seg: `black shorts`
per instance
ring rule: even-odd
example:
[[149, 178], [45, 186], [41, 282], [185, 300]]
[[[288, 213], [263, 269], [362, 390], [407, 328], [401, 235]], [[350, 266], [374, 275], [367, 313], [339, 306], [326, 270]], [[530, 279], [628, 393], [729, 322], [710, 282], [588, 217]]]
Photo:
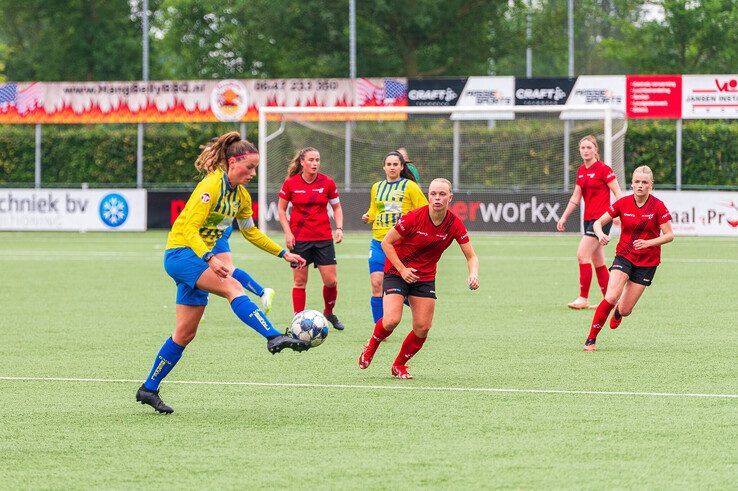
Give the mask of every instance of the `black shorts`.
[[650, 286], [658, 266], [637, 266], [621, 256], [616, 256], [610, 269], [611, 272], [613, 269], [621, 271], [627, 274], [632, 282], [646, 286]]
[[385, 273], [383, 280], [383, 289], [384, 295], [393, 294], [400, 294], [406, 297], [412, 296], [430, 298], [436, 299], [435, 284], [435, 280], [424, 282], [406, 283], [402, 277], [395, 275]]
[[[584, 235], [589, 236], [596, 238], [596, 233], [595, 235], [593, 226], [596, 220], [585, 220], [584, 223]], [[612, 225], [612, 221], [602, 227], [604, 234], [609, 235]]]
[[337, 264], [334, 245], [332, 240], [325, 240], [321, 241], [296, 241], [294, 248], [290, 252], [298, 254], [306, 260], [307, 265], [313, 263], [315, 267], [322, 265], [333, 265]]

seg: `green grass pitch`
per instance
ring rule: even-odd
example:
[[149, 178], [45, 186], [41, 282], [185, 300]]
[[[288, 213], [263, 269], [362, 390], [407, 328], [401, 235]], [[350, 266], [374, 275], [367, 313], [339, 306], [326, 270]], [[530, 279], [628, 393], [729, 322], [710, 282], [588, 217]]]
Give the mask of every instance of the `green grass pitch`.
[[[452, 245], [440, 262], [435, 322], [425, 347], [410, 363], [415, 380], [399, 381], [389, 375], [390, 366], [409, 327], [409, 309], [395, 334], [382, 346], [369, 370], [359, 370], [355, 361], [372, 328], [366, 259], [369, 234], [351, 234], [337, 248], [339, 263], [338, 314], [348, 327], [344, 332], [332, 331], [323, 345], [306, 353], [268, 354], [264, 340], [237, 320], [223, 299], [212, 297], [197, 337], [161, 389], [164, 400], [176, 409], [169, 417], [134, 402], [134, 393], [174, 324], [174, 285], [161, 267], [165, 231], [136, 234], [0, 233], [0, 259], [3, 283], [0, 337], [0, 488], [197, 488], [240, 489], [301, 488], [363, 489], [594, 488], [667, 488], [734, 489], [738, 480], [738, 246], [736, 239], [680, 238], [663, 247], [663, 263], [638, 306], [617, 331], [602, 330], [596, 354], [581, 352], [593, 311], [569, 311], [564, 305], [577, 295], [576, 236], [471, 236], [481, 263], [481, 288], [473, 293], [465, 286], [466, 266], [458, 245]], [[278, 291], [271, 319], [280, 327], [291, 320], [291, 273], [287, 264], [252, 247], [235, 234], [231, 240], [236, 264]], [[322, 309], [320, 276], [311, 268], [307, 308]], [[611, 261], [614, 244], [606, 248]]]

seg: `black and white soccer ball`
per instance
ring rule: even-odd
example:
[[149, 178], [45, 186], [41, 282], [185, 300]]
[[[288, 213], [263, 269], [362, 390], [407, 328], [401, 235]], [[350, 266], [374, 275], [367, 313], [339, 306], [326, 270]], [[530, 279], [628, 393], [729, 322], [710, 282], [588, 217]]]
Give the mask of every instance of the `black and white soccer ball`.
[[290, 328], [290, 332], [293, 337], [309, 343], [311, 347], [315, 347], [323, 343], [328, 334], [329, 329], [327, 320], [323, 314], [314, 310], [305, 310], [296, 314], [292, 321]]

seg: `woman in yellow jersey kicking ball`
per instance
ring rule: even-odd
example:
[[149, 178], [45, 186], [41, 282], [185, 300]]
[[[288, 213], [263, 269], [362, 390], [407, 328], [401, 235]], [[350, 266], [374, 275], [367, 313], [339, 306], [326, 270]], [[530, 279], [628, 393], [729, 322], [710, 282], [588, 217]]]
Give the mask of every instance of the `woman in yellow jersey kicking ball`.
[[227, 299], [238, 318], [267, 339], [267, 349], [274, 354], [286, 348], [301, 351], [309, 349], [309, 344], [280, 333], [257, 306], [245, 295], [243, 287], [245, 272], [220, 260], [211, 250], [236, 218], [243, 237], [259, 248], [300, 267], [305, 267], [305, 260], [297, 254], [289, 253], [259, 230], [254, 224], [250, 195], [244, 187], [256, 174], [259, 158], [257, 147], [245, 140], [241, 140], [239, 133], [232, 132], [220, 136], [217, 141], [203, 151], [195, 162], [195, 167], [206, 174], [191, 195], [185, 207], [173, 225], [168, 237], [163, 267], [177, 284], [176, 322], [173, 334], [163, 344], [144, 383], [137, 391], [136, 400], [153, 407], [157, 412], [170, 413], [174, 410], [163, 402], [159, 395], [159, 385], [180, 359], [186, 346], [193, 340], [208, 301], [208, 294], [213, 293]]
[[414, 175], [407, 166], [404, 156], [398, 151], [392, 151], [385, 156], [383, 166], [387, 179], [375, 183], [371, 189], [370, 205], [368, 211], [361, 217], [365, 223], [372, 223], [373, 235], [369, 251], [369, 266], [372, 294], [370, 302], [373, 317], [375, 324], [383, 315], [382, 284], [384, 273], [385, 255], [380, 244], [389, 230], [393, 228], [401, 216], [412, 210], [427, 205], [428, 201], [417, 183]]

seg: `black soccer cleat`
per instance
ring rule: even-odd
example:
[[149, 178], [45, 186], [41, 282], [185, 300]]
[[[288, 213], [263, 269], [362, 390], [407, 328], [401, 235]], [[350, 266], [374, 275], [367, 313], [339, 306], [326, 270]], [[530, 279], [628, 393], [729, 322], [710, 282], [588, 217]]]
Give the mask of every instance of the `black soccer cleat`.
[[172, 408], [163, 402], [159, 395], [159, 391], [154, 391], [148, 390], [143, 384], [138, 390], [136, 394], [136, 400], [142, 404], [146, 404], [154, 408], [154, 410], [160, 413], [170, 414], [174, 412]]
[[273, 354], [279, 353], [281, 351], [286, 348], [299, 352], [305, 351], [310, 348], [310, 344], [286, 334], [281, 334], [268, 339], [267, 346], [268, 351]]
[[331, 323], [334, 329], [343, 331], [345, 327], [343, 324], [337, 317], [335, 314], [332, 313], [330, 314], [325, 315], [326, 319]]

